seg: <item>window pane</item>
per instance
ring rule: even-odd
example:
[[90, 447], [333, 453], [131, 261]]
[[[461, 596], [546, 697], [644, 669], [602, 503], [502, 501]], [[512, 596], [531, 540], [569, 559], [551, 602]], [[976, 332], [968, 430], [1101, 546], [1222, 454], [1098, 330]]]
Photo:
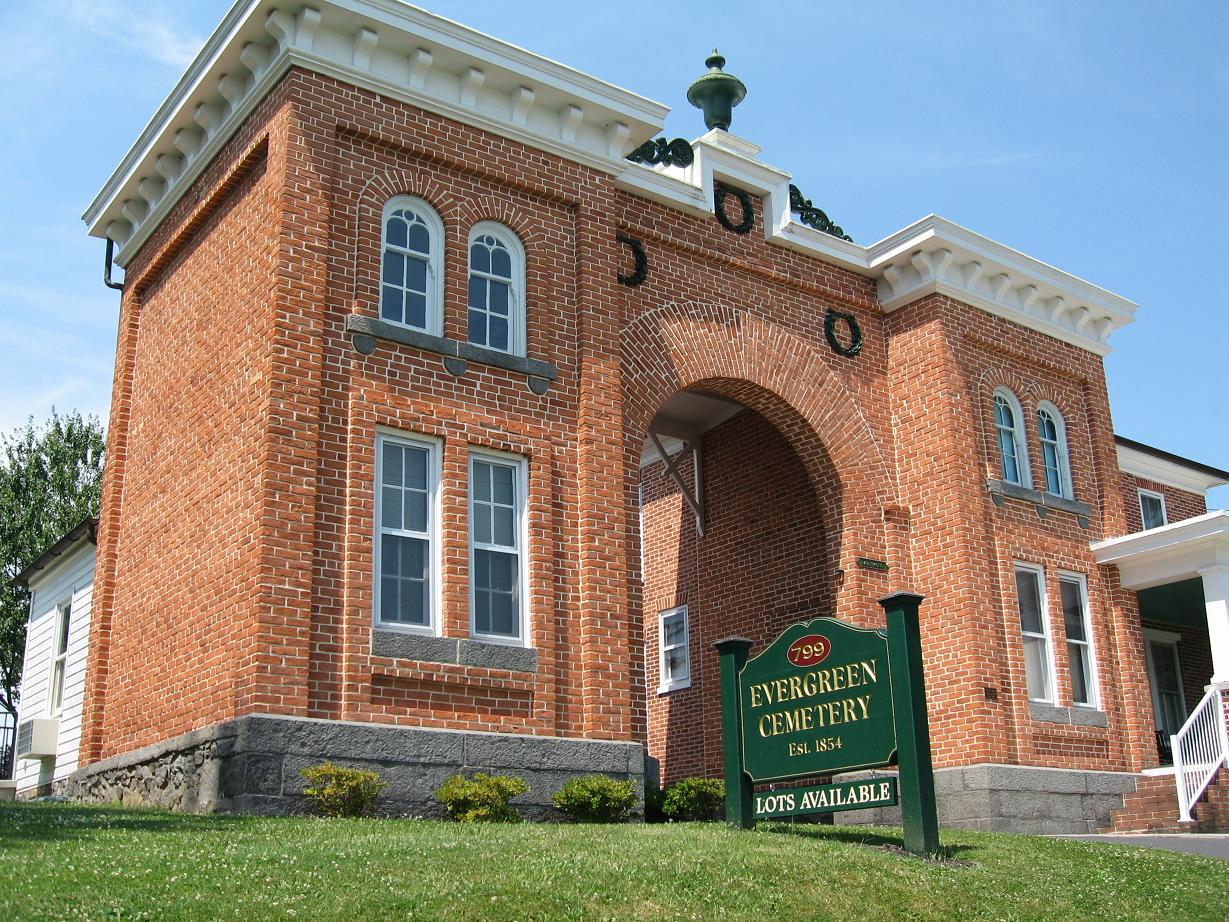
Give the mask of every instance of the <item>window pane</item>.
[[1081, 587], [1078, 582], [1064, 579], [1060, 581], [1060, 586], [1064, 617], [1065, 630], [1069, 640], [1078, 641], [1087, 641], [1085, 620]]
[[996, 425], [1010, 429], [1014, 429], [1015, 425], [1014, 414], [1011, 408], [1004, 398], [1000, 396], [995, 396]]
[[399, 286], [404, 285], [406, 256], [387, 249], [384, 254], [382, 280], [387, 284]]
[[475, 241], [470, 250], [470, 263], [472, 271], [489, 272], [491, 266], [489, 250], [479, 242]]
[[422, 329], [426, 329], [426, 298], [422, 294], [410, 292], [405, 295], [406, 305], [404, 323]]
[[399, 605], [399, 588], [401, 581], [394, 577], [387, 576], [381, 577], [380, 586], [380, 620], [384, 622], [394, 622], [398, 621]]
[[1028, 694], [1031, 699], [1050, 700], [1049, 688], [1048, 669], [1045, 641], [1041, 638], [1024, 637], [1024, 644], [1025, 660]]
[[399, 530], [403, 528], [403, 506], [401, 500], [402, 491], [394, 487], [384, 486], [381, 492], [381, 527]]
[[509, 327], [507, 319], [492, 314], [489, 318], [489, 324], [486, 345], [492, 348], [506, 351], [510, 349], [509, 340]]
[[471, 309], [468, 313], [469, 324], [468, 325], [468, 338], [470, 342], [480, 345], [486, 345], [487, 341], [486, 319], [487, 315], [480, 311]]
[[64, 605], [61, 611], [61, 617], [58, 624], [59, 630], [57, 641], [57, 654], [63, 655], [67, 649], [70, 629], [71, 613], [71, 603]]
[[483, 590], [476, 590], [475, 595], [475, 630], [479, 633], [491, 634], [490, 599], [490, 594]]
[[474, 540], [479, 543], [488, 544], [492, 543], [492, 507], [486, 504], [475, 503], [473, 510], [474, 524]]
[[1038, 574], [1028, 570], [1017, 570], [1015, 576], [1022, 631], [1039, 634], [1044, 633], [1041, 610], [1040, 588]]
[[1163, 691], [1177, 691], [1179, 687], [1178, 676], [1174, 661], [1173, 648], [1167, 644], [1154, 643], [1152, 647], [1154, 671], [1158, 688]]
[[491, 596], [491, 624], [489, 632], [500, 636], [515, 637], [519, 636], [515, 615], [513, 598], [512, 594], [494, 593]]
[[418, 292], [425, 292], [427, 288], [427, 264], [425, 260], [411, 258], [406, 261], [406, 269], [405, 284], [408, 289]]
[[512, 554], [501, 553], [486, 551], [481, 551], [477, 553], [490, 555], [490, 581], [488, 587], [494, 591], [511, 593], [514, 588], [516, 571], [516, 556]]
[[497, 282], [489, 282], [489, 307], [491, 312], [504, 316], [508, 316], [509, 306], [509, 285]]
[[681, 647], [667, 651], [665, 656], [666, 666], [666, 680], [672, 682], [687, 678], [689, 674], [689, 663], [686, 649]]
[[382, 318], [398, 323], [403, 322], [403, 293], [400, 289], [385, 285], [382, 290], [381, 305], [380, 313]]
[[473, 479], [474, 499], [483, 502], [489, 502], [491, 498], [491, 465], [481, 462], [473, 462]]
[[424, 492], [406, 490], [404, 494], [404, 529], [424, 533], [428, 531], [428, 494]]
[[417, 223], [411, 229], [409, 235], [408, 248], [412, 250], [426, 254], [430, 252], [430, 235], [428, 230], [425, 225], [421, 223]]
[[1057, 445], [1046, 442], [1042, 445], [1046, 471], [1047, 492], [1057, 495], [1062, 494]]
[[402, 447], [390, 442], [384, 442], [382, 453], [382, 476], [384, 484], [399, 487], [404, 485], [405, 481], [404, 471], [405, 467], [405, 460]]
[[494, 502], [511, 506], [515, 502], [514, 493], [514, 469], [508, 466], [501, 465], [490, 467], [493, 487], [493, 498]]
[[390, 217], [386, 226], [386, 240], [389, 245], [405, 248], [407, 244], [407, 222], [400, 217], [405, 212], [395, 212]]
[[1001, 461], [1001, 473], [1004, 480], [1013, 483], [1020, 483], [1019, 469], [1016, 454], [1014, 437], [1011, 431], [999, 430], [999, 442]]
[[493, 526], [492, 543], [508, 547], [515, 547], [516, 543], [514, 530], [515, 526], [515, 521], [514, 509], [510, 507], [494, 507], [493, 512]]
[[1091, 676], [1087, 645], [1068, 643], [1069, 667], [1071, 675], [1073, 702], [1077, 704], [1091, 704], [1090, 694]]
[[681, 613], [669, 616], [663, 621], [664, 635], [664, 644], [668, 646], [678, 644], [683, 642], [685, 634], [685, 626], [683, 617]]
[[428, 485], [428, 471], [429, 453], [426, 449], [405, 448], [405, 484], [409, 489], [426, 491]]
[[507, 278], [511, 278], [511, 266], [510, 255], [507, 249], [498, 243], [491, 255], [491, 261], [490, 270], [492, 274]]

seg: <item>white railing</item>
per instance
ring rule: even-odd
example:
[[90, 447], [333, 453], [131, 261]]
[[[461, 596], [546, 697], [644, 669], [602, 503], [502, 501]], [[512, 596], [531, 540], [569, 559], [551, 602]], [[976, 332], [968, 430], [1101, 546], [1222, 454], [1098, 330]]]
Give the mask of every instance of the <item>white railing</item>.
[[1229, 729], [1227, 729], [1224, 699], [1225, 686], [1212, 686], [1178, 732], [1171, 739], [1177, 794], [1181, 821], [1191, 821], [1191, 809], [1222, 765], [1229, 766]]

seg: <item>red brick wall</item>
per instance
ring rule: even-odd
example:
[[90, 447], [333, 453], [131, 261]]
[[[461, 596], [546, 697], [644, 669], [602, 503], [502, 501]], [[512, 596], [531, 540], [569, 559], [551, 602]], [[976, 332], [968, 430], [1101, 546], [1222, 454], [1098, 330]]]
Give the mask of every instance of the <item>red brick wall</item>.
[[[791, 623], [831, 613], [837, 578], [824, 520], [805, 468], [784, 437], [758, 413], [745, 411], [706, 433], [700, 448], [706, 528], [703, 538], [696, 536], [695, 517], [659, 461], [642, 470], [646, 663], [649, 704], [649, 752], [661, 760], [663, 781], [695, 775], [719, 775], [722, 768], [718, 660], [712, 643], [732, 634], [748, 637], [760, 648]], [[691, 688], [660, 694], [658, 613], [681, 605], [688, 605], [691, 664]], [[695, 474], [692, 454], [683, 459], [690, 489]]]
[[1138, 491], [1142, 489], [1161, 494], [1165, 502], [1167, 521], [1172, 523], [1202, 515], [1208, 511], [1204, 494], [1183, 490], [1120, 471], [1128, 532], [1135, 532], [1143, 530], [1142, 517]]
[[[661, 740], [653, 655], [657, 608], [686, 575], [639, 571], [639, 453], [653, 415], [680, 389], [710, 390], [752, 409], [711, 434], [713, 536], [697, 544], [668, 494], [654, 495], [653, 534], [694, 549], [695, 596], [703, 636], [731, 625], [765, 638], [800, 612], [818, 610], [863, 625], [883, 625], [877, 599], [898, 588], [920, 591], [937, 765], [992, 760], [1105, 768], [1140, 761], [1142, 647], [1133, 598], [1091, 563], [1088, 541], [1126, 530], [1103, 373], [1097, 357], [936, 295], [884, 317], [870, 280], [765, 242], [760, 202], [747, 236], [617, 190], [609, 176], [297, 68], [288, 75], [128, 268], [103, 519], [88, 758], [136, 746], [238, 713], [269, 712], [409, 724], [626, 739]], [[470, 445], [515, 452], [529, 459], [529, 624], [539, 666], [535, 676], [371, 656], [374, 443], [379, 426], [442, 439], [443, 633], [468, 633], [467, 452]], [[531, 394], [522, 375], [473, 362], [459, 379], [444, 372], [439, 355], [387, 343], [361, 358], [342, 333], [347, 314], [376, 315], [381, 205], [399, 192], [427, 198], [445, 223], [444, 331], [464, 338], [466, 233], [477, 220], [498, 219], [518, 233], [527, 253], [528, 356], [556, 363], [560, 373], [545, 397]], [[1039, 726], [1028, 716], [1010, 570], [1014, 558], [1088, 573], [1109, 732]], [[1024, 401], [1035, 454], [1034, 402], [1050, 398], [1066, 415], [1077, 496], [1094, 506], [1087, 529], [1063, 512], [1042, 519], [1017, 500], [996, 508], [984, 487], [995, 466], [989, 393], [1004, 382]], [[676, 766], [710, 766], [718, 742], [707, 687], [695, 689], [697, 723], [683, 718]], [[865, 336], [861, 355], [838, 356], [822, 336], [827, 309], [854, 314]], [[628, 253], [614, 241], [620, 229], [642, 240], [649, 258], [649, 279], [636, 289], [615, 282]], [[888, 561], [888, 573], [858, 569], [858, 556]], [[712, 657], [692, 639], [700, 679]]]

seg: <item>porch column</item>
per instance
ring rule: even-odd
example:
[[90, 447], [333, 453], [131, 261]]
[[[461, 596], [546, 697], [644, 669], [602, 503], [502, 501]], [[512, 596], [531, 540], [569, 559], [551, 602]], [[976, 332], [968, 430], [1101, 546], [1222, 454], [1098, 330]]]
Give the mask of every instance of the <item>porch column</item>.
[[1229, 565], [1218, 565], [1199, 570], [1199, 574], [1202, 579], [1213, 667], [1212, 684], [1229, 683]]

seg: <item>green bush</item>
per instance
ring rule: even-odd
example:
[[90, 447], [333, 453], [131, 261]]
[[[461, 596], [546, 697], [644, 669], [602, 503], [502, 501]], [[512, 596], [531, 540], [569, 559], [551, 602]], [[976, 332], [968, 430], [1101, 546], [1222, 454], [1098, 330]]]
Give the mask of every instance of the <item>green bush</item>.
[[309, 784], [303, 792], [314, 804], [319, 813], [329, 817], [353, 817], [366, 815], [370, 813], [376, 799], [388, 786], [375, 771], [348, 768], [326, 762], [303, 769], [300, 773]]
[[520, 778], [501, 775], [489, 775], [479, 772], [468, 778], [458, 774], [448, 778], [436, 791], [436, 797], [446, 808], [451, 818], [460, 822], [520, 822], [520, 815], [507, 803], [510, 799], [529, 790], [528, 785]]
[[604, 775], [589, 775], [568, 780], [552, 799], [554, 806], [575, 822], [604, 823], [619, 823], [628, 821], [636, 801], [633, 781], [618, 781]]
[[661, 810], [670, 821], [700, 821], [721, 819], [724, 815], [724, 805], [725, 789], [723, 780], [711, 778], [686, 778], [665, 787]]

